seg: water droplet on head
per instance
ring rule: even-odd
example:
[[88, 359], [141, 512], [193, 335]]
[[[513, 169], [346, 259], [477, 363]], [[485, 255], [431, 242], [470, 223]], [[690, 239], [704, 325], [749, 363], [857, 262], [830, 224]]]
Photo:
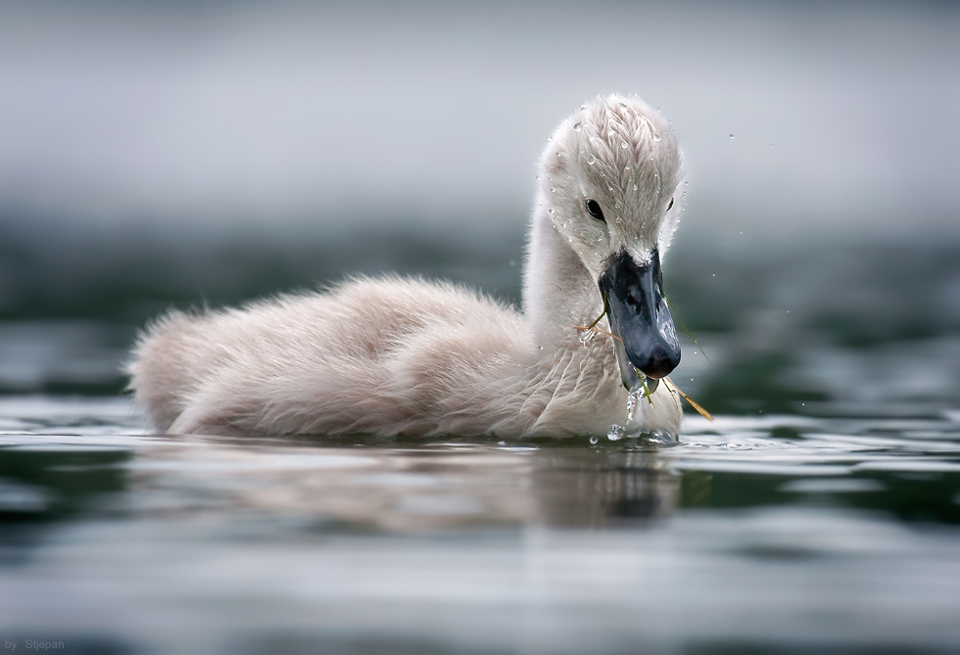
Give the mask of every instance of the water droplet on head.
[[587, 159], [587, 163], [591, 166], [595, 164], [597, 160], [593, 154], [589, 155]]
[[582, 123], [580, 122], [576, 122], [573, 126], [574, 131], [580, 131], [582, 126]]
[[551, 187], [550, 191], [552, 192], [550, 193], [555, 193], [556, 189], [553, 187]]
[[536, 179], [538, 182], [541, 178], [541, 176], [537, 175], [536, 178]]
[[636, 184], [633, 185], [633, 190], [638, 190], [638, 185]]
[[553, 214], [555, 213], [555, 209], [552, 207], [547, 209], [549, 214]]
[[628, 144], [629, 145], [626, 140], [622, 139], [621, 140], [621, 148], [624, 149], [628, 148]]

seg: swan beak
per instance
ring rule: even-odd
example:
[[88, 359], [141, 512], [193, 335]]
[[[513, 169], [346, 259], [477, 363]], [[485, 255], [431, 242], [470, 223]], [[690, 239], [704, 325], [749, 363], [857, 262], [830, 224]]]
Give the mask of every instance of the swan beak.
[[653, 250], [650, 261], [638, 266], [626, 251], [614, 256], [598, 281], [612, 333], [616, 337], [615, 344], [622, 382], [628, 390], [632, 390], [640, 379], [638, 371], [646, 376], [649, 391], [654, 390], [659, 379], [665, 377], [679, 364], [681, 357], [680, 347], [669, 308], [662, 292], [662, 278], [658, 250]]

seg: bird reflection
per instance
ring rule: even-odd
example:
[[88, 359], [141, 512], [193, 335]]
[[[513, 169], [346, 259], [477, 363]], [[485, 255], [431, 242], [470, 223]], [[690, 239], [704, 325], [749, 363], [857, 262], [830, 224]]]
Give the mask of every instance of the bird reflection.
[[291, 520], [319, 531], [380, 531], [402, 533], [470, 528], [498, 528], [551, 527], [565, 529], [638, 527], [671, 513], [679, 502], [679, 476], [669, 470], [661, 454], [620, 447], [574, 447], [549, 444], [504, 446], [473, 443], [408, 444], [342, 440], [333, 447], [308, 439], [235, 439], [223, 437], [172, 438], [138, 454], [129, 479], [142, 511], [188, 512], [215, 510], [265, 520]]
[[537, 501], [533, 519], [548, 526], [569, 528], [610, 527], [641, 524], [670, 513], [677, 504], [679, 488], [679, 477], [667, 469], [659, 453], [600, 449], [594, 450], [566, 449], [560, 452], [540, 451], [534, 459], [535, 467], [532, 476], [532, 488]]

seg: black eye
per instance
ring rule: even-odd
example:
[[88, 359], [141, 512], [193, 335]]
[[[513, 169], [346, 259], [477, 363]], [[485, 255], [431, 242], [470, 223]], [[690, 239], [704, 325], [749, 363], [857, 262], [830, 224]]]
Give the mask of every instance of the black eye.
[[671, 209], [674, 204], [674, 198], [671, 198], [671, 199], [666, 209], [668, 211]]
[[589, 199], [586, 202], [586, 209], [589, 214], [596, 219], [605, 222], [605, 219], [602, 211], [598, 203], [595, 200]]

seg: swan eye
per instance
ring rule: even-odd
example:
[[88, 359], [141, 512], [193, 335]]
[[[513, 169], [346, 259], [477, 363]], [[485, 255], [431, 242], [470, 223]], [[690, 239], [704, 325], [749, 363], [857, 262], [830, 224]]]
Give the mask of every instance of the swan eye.
[[674, 203], [674, 198], [671, 198], [671, 199], [666, 209], [668, 211], [673, 207]]
[[599, 204], [595, 200], [589, 199], [586, 202], [586, 209], [589, 214], [596, 219], [605, 222], [604, 216]]

